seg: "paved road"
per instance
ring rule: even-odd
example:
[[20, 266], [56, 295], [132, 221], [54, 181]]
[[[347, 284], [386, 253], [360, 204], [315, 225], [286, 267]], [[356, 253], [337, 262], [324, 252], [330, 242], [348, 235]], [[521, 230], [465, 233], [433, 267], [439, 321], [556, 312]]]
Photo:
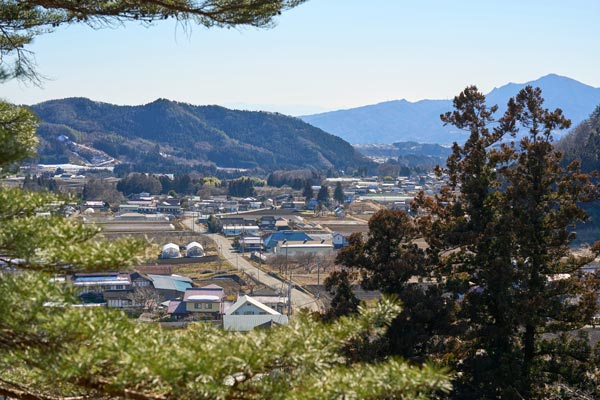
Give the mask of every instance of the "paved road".
[[[283, 289], [285, 295], [288, 285], [281, 280], [265, 273], [258, 273], [258, 269], [248, 261], [237, 253], [231, 248], [231, 241], [219, 234], [212, 234], [205, 232], [204, 234], [213, 240], [219, 248], [221, 256], [229, 261], [233, 265], [237, 265], [238, 269], [247, 273], [255, 277], [260, 283], [268, 286], [276, 290]], [[320, 302], [313, 296], [292, 287], [292, 303], [294, 311], [304, 308], [314, 311], [320, 311]], [[183, 222], [190, 230], [192, 227], [192, 219], [187, 219]], [[198, 230], [198, 224], [194, 228]]]

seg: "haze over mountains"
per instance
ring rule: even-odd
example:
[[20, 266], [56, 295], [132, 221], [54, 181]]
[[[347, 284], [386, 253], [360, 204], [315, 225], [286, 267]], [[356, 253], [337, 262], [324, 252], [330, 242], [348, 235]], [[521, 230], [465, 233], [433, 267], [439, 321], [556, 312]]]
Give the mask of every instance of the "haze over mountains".
[[[439, 117], [442, 113], [452, 110], [452, 100], [425, 100], [414, 102], [403, 100], [396, 100], [361, 107], [303, 116], [299, 117], [304, 121], [340, 137], [353, 144], [382, 143], [391, 143], [403, 141], [413, 141], [421, 143], [430, 143], [449, 144], [455, 141], [464, 142], [469, 135], [452, 127], [444, 127]], [[550, 74], [534, 81], [518, 84], [512, 82], [494, 90], [487, 94], [488, 105], [498, 104], [500, 108], [498, 114], [502, 113], [509, 98], [515, 95], [521, 89], [527, 85], [540, 87], [548, 109], [561, 108], [568, 119], [572, 119], [573, 127], [588, 117], [600, 102], [600, 88], [595, 88], [572, 79], [554, 74]]]

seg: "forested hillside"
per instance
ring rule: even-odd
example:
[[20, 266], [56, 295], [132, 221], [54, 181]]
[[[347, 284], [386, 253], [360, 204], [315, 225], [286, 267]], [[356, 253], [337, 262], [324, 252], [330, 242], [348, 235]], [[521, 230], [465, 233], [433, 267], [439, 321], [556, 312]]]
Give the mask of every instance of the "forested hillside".
[[366, 163], [365, 159], [343, 140], [295, 118], [273, 113], [230, 110], [219, 106], [197, 106], [160, 99], [148, 104], [139, 106], [119, 106], [91, 101], [84, 97], [44, 102], [30, 107], [43, 120], [38, 132], [45, 141], [41, 151], [42, 158], [56, 159], [62, 148], [56, 139], [60, 135], [67, 135], [71, 140], [88, 144], [124, 162], [132, 163], [142, 169], [157, 168], [168, 169], [202, 167], [262, 168], [266, 170], [292, 168], [335, 169], [353, 169]]
[[580, 160], [583, 172], [590, 172], [596, 170], [600, 170], [600, 104], [589, 117], [578, 125], [572, 131], [555, 145], [563, 154], [563, 161], [566, 166], [573, 160]]
[[[571, 130], [569, 134], [556, 143], [556, 148], [563, 153], [563, 158], [562, 163], [565, 166], [576, 160], [580, 162], [582, 171], [587, 173], [600, 170], [600, 104], [589, 117]], [[592, 243], [599, 238], [600, 230], [600, 201], [595, 201], [591, 203], [583, 205], [590, 218], [588, 222], [578, 225], [576, 230], [577, 234], [576, 244], [585, 243]]]

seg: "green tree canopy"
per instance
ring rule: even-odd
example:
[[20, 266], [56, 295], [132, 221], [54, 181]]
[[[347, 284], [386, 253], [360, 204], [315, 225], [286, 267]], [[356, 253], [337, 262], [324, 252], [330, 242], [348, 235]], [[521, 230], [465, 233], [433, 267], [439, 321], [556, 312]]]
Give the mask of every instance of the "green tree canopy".
[[124, 195], [137, 194], [145, 192], [152, 194], [157, 194], [161, 193], [162, 187], [160, 180], [152, 175], [147, 174], [133, 173], [119, 181], [116, 186], [116, 189], [124, 194]]
[[[435, 262], [431, 254], [418, 244], [418, 240], [422, 241], [418, 227], [409, 215], [403, 211], [387, 210], [379, 210], [369, 221], [369, 231], [366, 240], [361, 233], [352, 234], [349, 238], [349, 245], [340, 250], [336, 259], [336, 263], [361, 272], [361, 286], [367, 290], [379, 290], [385, 294], [397, 296], [404, 305], [403, 311], [394, 321], [387, 335], [387, 352], [397, 354], [413, 359], [421, 359], [434, 356], [435, 338], [447, 330], [454, 307], [442, 298], [443, 288], [434, 278]], [[334, 279], [331, 284], [338, 284]]]
[[36, 135], [37, 122], [37, 118], [24, 107], [18, 107], [0, 100], [0, 175], [8, 172], [16, 167], [20, 161], [35, 155], [36, 147], [38, 143], [38, 139]]

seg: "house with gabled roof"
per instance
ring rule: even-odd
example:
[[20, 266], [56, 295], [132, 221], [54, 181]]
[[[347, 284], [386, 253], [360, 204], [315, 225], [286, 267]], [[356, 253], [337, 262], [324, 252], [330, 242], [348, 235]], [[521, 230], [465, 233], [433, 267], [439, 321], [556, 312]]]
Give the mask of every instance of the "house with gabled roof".
[[259, 223], [258, 224], [260, 229], [263, 230], [275, 230], [276, 218], [272, 215], [264, 215], [259, 219]]
[[137, 272], [129, 272], [107, 271], [92, 273], [76, 273], [71, 276], [72, 285], [78, 290], [80, 299], [85, 303], [105, 304], [108, 308], [128, 308], [142, 306], [135, 301], [135, 292], [146, 287], [150, 288], [151, 284], [150, 279]]
[[276, 325], [284, 325], [288, 323], [288, 317], [269, 307], [255, 299], [246, 295], [239, 297], [237, 301], [229, 308], [223, 318], [223, 326], [225, 330], [234, 331], [249, 331], [257, 327], [264, 327]]
[[287, 241], [301, 242], [308, 241], [314, 241], [307, 233], [300, 231], [285, 230], [287, 231], [277, 231], [267, 235], [263, 237], [263, 245], [267, 252], [272, 252], [279, 242], [286, 240]]
[[336, 250], [349, 245], [348, 239], [350, 235], [349, 233], [341, 232], [334, 232], [332, 236], [332, 240], [334, 248]]
[[192, 280], [187, 277], [175, 275], [160, 275], [148, 274], [147, 276], [158, 293], [161, 301], [181, 298], [185, 294], [186, 290], [192, 287]]
[[183, 301], [186, 305], [186, 311], [191, 314], [193, 314], [199, 319], [220, 320], [223, 313], [224, 305], [225, 293], [223, 288], [214, 284], [213, 284], [199, 288], [187, 288], [183, 297]]
[[294, 256], [306, 254], [312, 254], [322, 256], [326, 256], [331, 254], [334, 247], [331, 241], [327, 241], [323, 239], [319, 241], [309, 241], [305, 240], [301, 241], [294, 241], [290, 240], [278, 242], [276, 246], [273, 250], [276, 254], [285, 254], [288, 256]]

